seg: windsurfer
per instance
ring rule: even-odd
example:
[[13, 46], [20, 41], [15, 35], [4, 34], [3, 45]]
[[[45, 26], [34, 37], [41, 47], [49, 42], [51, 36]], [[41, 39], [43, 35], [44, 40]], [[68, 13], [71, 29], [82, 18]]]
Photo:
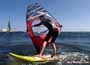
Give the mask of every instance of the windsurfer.
[[[38, 16], [41, 22], [39, 24], [33, 25], [33, 27], [43, 25], [48, 28], [49, 31], [48, 34], [47, 34], [45, 39], [44, 40], [42, 48], [40, 52], [39, 56], [42, 56], [47, 45], [50, 44], [51, 44], [51, 45], [53, 49], [53, 54], [51, 55], [55, 56], [56, 54], [56, 48], [55, 41], [60, 31], [59, 29], [63, 26], [61, 24], [57, 29], [57, 25], [56, 27], [55, 24], [52, 23], [52, 21], [46, 18], [45, 17], [45, 12], [43, 15], [42, 13]], [[30, 18], [33, 19], [37, 17], [35, 17]]]

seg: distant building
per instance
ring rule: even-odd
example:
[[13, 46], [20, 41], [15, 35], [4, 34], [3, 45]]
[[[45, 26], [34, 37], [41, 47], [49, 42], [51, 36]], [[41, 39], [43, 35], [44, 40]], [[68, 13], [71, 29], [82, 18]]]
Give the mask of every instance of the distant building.
[[5, 29], [2, 29], [1, 32], [7, 32], [9, 30]]
[[0, 32], [13, 32], [13, 30], [11, 30], [11, 28], [10, 19], [8, 22], [7, 28], [1, 29], [0, 28]]
[[10, 21], [9, 19], [7, 30], [7, 32], [11, 32], [11, 26]]
[[7, 28], [0, 29], [0, 32], [24, 32], [19, 30], [13, 29], [12, 30], [11, 24], [9, 19], [7, 26]]

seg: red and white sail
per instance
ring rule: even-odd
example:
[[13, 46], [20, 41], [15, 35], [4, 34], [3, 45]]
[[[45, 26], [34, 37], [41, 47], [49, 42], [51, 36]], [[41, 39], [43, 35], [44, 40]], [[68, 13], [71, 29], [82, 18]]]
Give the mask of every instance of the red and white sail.
[[[31, 17], [29, 16], [35, 16], [39, 15], [38, 11], [39, 12], [47, 13], [46, 17], [53, 21], [54, 21], [54, 24], [55, 22], [58, 30], [62, 29], [61, 28], [57, 26], [61, 25], [49, 14], [47, 10], [42, 7], [39, 3], [35, 3], [30, 5], [29, 5], [27, 9], [26, 17], [26, 21], [27, 31], [29, 35], [29, 36], [32, 40], [37, 52], [38, 53], [39, 53], [42, 47], [44, 39], [45, 39], [47, 32], [48, 34], [48, 29], [44, 26], [43, 25], [35, 27], [31, 27], [34, 25], [40, 23], [40, 20], [38, 18], [33, 20], [27, 20]], [[59, 28], [60, 29], [58, 29], [58, 28]]]

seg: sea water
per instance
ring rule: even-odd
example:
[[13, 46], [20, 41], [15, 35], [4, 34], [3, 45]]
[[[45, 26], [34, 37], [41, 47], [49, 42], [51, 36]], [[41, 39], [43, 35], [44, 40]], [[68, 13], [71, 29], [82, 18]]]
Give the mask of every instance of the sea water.
[[[17, 63], [15, 62], [11, 63], [11, 59], [13, 59], [9, 57], [9, 52], [13, 52], [24, 55], [32, 55], [36, 52], [31, 39], [29, 37], [27, 32], [0, 32], [0, 65], [17, 65]], [[80, 57], [82, 56], [83, 58], [83, 54], [85, 57], [85, 55], [89, 57], [87, 60], [88, 63], [84, 63], [85, 65], [87, 65], [85, 64], [90, 65], [89, 60], [90, 62], [90, 56], [89, 58], [90, 52], [90, 32], [63, 32], [57, 37], [56, 41], [57, 49], [57, 53], [61, 55], [68, 55], [68, 58], [70, 54], [75, 55], [75, 54], [77, 55], [81, 55]], [[45, 51], [49, 53], [51, 53], [52, 49], [51, 48], [47, 48]], [[71, 63], [67, 63], [67, 65], [74, 65]], [[61, 62], [59, 62], [56, 64], [61, 65]], [[79, 62], [75, 64], [81, 64], [79, 65], [83, 64]], [[65, 62], [63, 62], [62, 65], [65, 65]], [[21, 65], [23, 64], [21, 61]], [[13, 61], [15, 61], [14, 59]], [[50, 65], [52, 65], [51, 63]], [[54, 65], [56, 65], [55, 63]]]

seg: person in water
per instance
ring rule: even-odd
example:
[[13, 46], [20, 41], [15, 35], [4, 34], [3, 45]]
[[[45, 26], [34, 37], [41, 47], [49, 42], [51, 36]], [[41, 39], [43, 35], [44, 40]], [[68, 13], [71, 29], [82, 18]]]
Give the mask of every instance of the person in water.
[[55, 41], [60, 31], [59, 28], [61, 28], [63, 26], [61, 25], [60, 24], [58, 29], [57, 26], [53, 23], [52, 22], [52, 21], [46, 18], [45, 19], [45, 14], [43, 14], [39, 16], [39, 18], [41, 22], [39, 24], [33, 25], [33, 27], [37, 26], [44, 25], [49, 31], [46, 36], [44, 40], [42, 48], [40, 52], [39, 56], [43, 56], [44, 51], [47, 45], [50, 44], [51, 44], [51, 45], [53, 49], [53, 55], [51, 56], [55, 56], [56, 54], [56, 48]]

